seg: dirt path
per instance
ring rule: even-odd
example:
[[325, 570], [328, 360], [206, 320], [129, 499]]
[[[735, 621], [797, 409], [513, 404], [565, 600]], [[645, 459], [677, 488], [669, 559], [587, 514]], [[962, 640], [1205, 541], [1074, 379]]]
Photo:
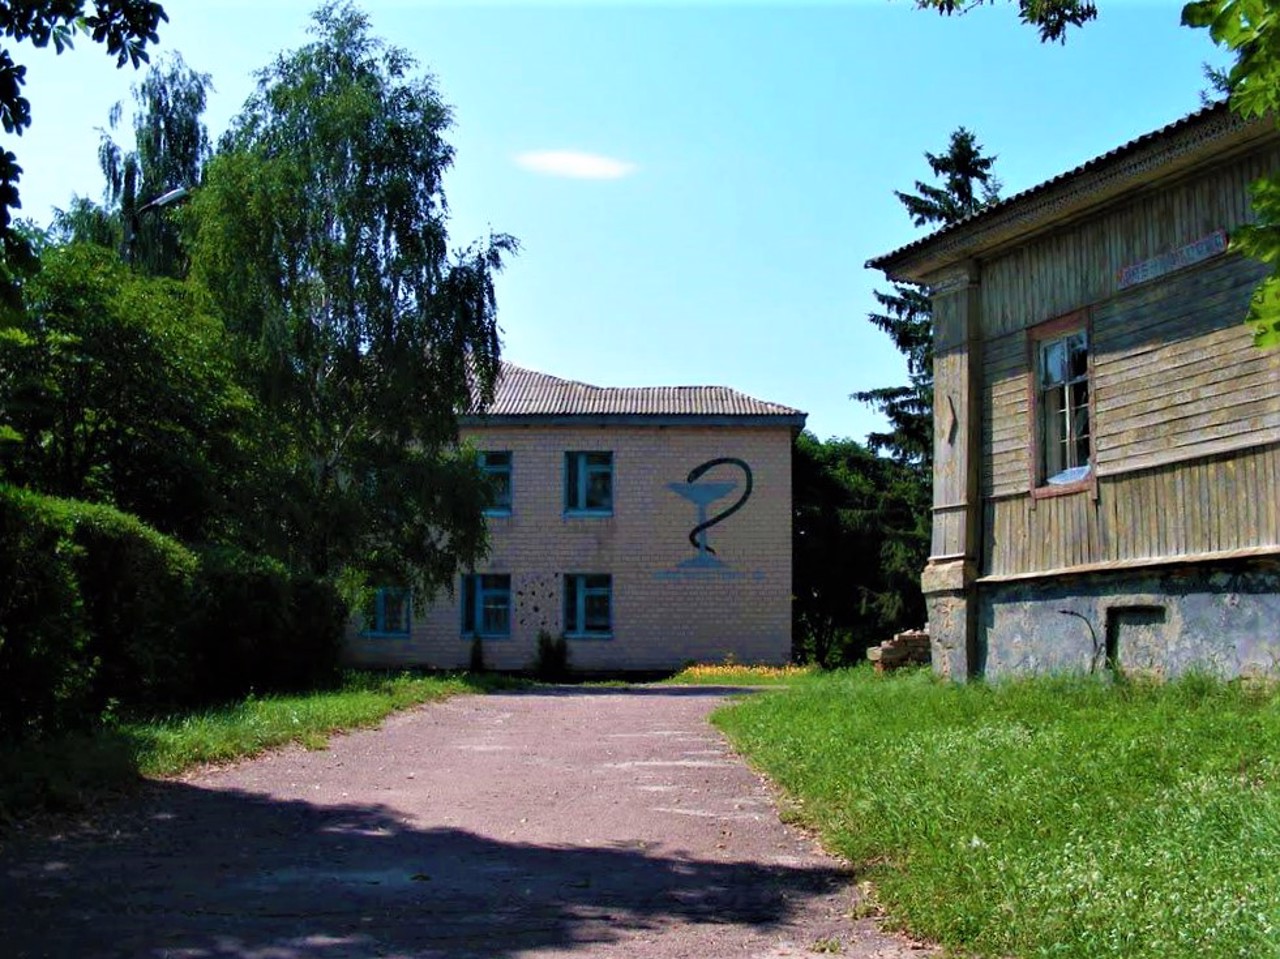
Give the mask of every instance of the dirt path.
[[863, 959], [921, 956], [910, 944], [880, 935], [872, 922], [847, 919], [854, 895], [849, 876], [807, 837], [779, 822], [767, 786], [738, 760], [705, 718], [724, 692], [695, 688], [577, 690], [460, 698], [393, 717], [382, 729], [338, 737], [326, 751], [287, 750], [252, 762], [149, 788], [141, 800], [100, 817], [95, 828], [40, 842], [9, 843], [0, 853], [0, 953], [13, 957], [242, 957], [246, 959], [345, 959], [351, 957], [774, 957], [814, 955], [815, 949]]

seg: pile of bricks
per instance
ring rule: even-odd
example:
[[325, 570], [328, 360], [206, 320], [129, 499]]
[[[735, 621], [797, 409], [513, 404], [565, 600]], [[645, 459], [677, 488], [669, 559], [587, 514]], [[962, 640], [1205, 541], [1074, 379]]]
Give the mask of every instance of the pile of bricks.
[[867, 650], [867, 658], [874, 663], [878, 673], [910, 665], [922, 665], [931, 663], [930, 641], [928, 632], [924, 630], [910, 630], [896, 634], [893, 638]]

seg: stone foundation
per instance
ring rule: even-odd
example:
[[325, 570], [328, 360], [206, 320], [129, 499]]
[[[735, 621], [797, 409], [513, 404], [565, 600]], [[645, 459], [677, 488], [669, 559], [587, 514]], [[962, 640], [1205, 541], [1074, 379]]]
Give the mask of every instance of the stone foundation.
[[[1171, 678], [1197, 669], [1225, 678], [1247, 675], [1280, 675], [1280, 563], [1272, 560], [1143, 571], [1131, 571], [1004, 583], [977, 583], [976, 673], [992, 678], [1018, 674], [1102, 670], [1113, 659], [1122, 671]], [[935, 642], [934, 669], [947, 676], [946, 667], [954, 668], [954, 653]], [[943, 597], [939, 597], [938, 617], [952, 615]], [[931, 596], [930, 623], [932, 632], [935, 610]]]

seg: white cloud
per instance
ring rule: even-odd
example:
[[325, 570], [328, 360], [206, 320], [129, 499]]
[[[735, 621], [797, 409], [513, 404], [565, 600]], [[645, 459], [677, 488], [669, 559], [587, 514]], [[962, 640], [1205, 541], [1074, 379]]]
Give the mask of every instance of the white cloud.
[[626, 161], [601, 155], [569, 150], [527, 151], [516, 156], [515, 161], [520, 167], [540, 174], [579, 179], [611, 180], [624, 178], [638, 170], [636, 165]]

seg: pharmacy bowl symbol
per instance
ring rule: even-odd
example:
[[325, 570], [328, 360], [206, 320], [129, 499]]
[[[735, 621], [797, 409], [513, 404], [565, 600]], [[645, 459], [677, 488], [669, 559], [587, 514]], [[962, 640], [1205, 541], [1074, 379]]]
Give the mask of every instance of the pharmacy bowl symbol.
[[678, 568], [718, 568], [726, 565], [714, 556], [707, 543], [707, 517], [708, 507], [737, 488], [737, 482], [706, 482], [702, 483], [668, 483], [667, 488], [693, 503], [697, 510], [699, 531], [697, 535], [698, 555], [678, 564]]

